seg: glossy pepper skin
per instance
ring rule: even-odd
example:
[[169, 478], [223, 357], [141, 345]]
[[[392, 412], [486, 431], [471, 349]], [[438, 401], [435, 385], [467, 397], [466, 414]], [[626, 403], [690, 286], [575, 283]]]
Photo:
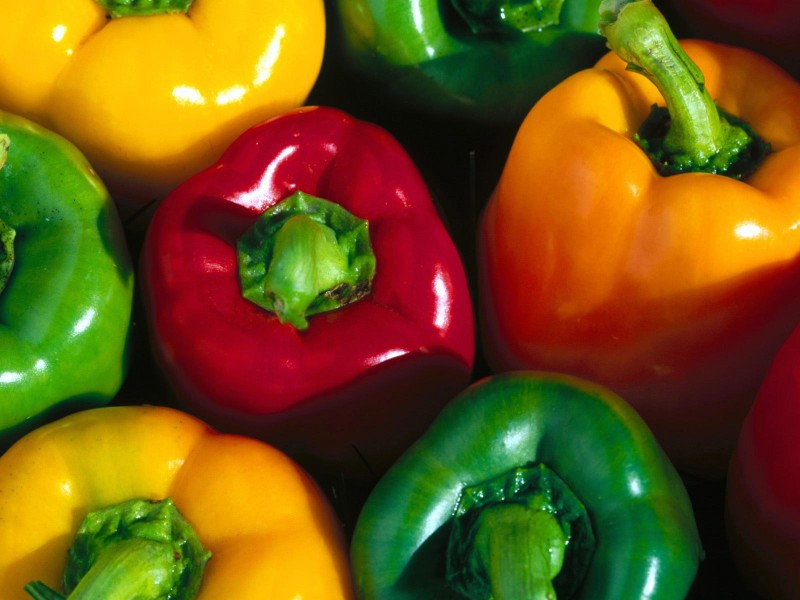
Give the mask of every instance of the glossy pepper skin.
[[662, 103], [654, 86], [611, 53], [594, 68], [574, 74], [537, 103], [521, 126], [498, 184], [481, 218], [479, 259], [481, 311], [486, 353], [494, 369], [542, 368], [568, 372], [592, 379], [615, 390], [638, 410], [677, 466], [713, 476], [724, 474], [740, 425], [775, 352], [800, 318], [800, 229], [800, 85], [769, 61], [746, 50], [700, 41], [685, 41], [682, 46], [704, 73], [706, 87], [722, 108], [748, 122], [771, 146], [771, 152], [755, 172], [744, 181], [700, 172], [662, 177], [633, 138], [654, 103]]
[[128, 406], [85, 410], [36, 430], [19, 441], [0, 460], [0, 504], [4, 513], [0, 526], [0, 579], [4, 598], [29, 599], [21, 589], [31, 580], [40, 580], [54, 589], [58, 588], [71, 541], [86, 513], [132, 499], [160, 500], [169, 497], [211, 553], [197, 599], [261, 597], [290, 600], [300, 597], [329, 600], [353, 598], [347, 561], [339, 525], [325, 497], [304, 470], [273, 447], [245, 437], [220, 434], [193, 417], [168, 407]]
[[[386, 91], [387, 96], [427, 114], [488, 122], [509, 123], [521, 120], [535, 101], [551, 87], [573, 72], [591, 66], [603, 53], [603, 43], [597, 29], [598, 0], [546, 0], [542, 2], [473, 2], [469, 0], [337, 0], [335, 4], [343, 62], [355, 72]], [[500, 18], [504, 10], [512, 14], [515, 3], [519, 11], [530, 11], [519, 24]], [[534, 4], [538, 4], [544, 16], [536, 22]]]
[[[350, 553], [357, 592], [362, 600], [389, 598], [453, 600], [466, 597], [446, 585], [445, 568], [448, 540], [454, 528], [453, 516], [465, 488], [490, 480], [514, 468], [543, 464], [555, 472], [582, 502], [590, 519], [596, 542], [586, 571], [574, 597], [579, 598], [684, 598], [694, 578], [702, 552], [691, 505], [682, 482], [642, 420], [622, 399], [598, 385], [572, 377], [542, 372], [520, 372], [489, 377], [470, 386], [442, 411], [428, 430], [386, 473], [368, 498], [356, 524]], [[506, 568], [513, 572], [525, 569], [521, 553], [510, 557]]]
[[797, 530], [800, 517], [800, 450], [797, 433], [800, 416], [800, 327], [793, 332], [776, 356], [742, 427], [737, 446], [729, 468], [726, 493], [726, 520], [730, 547], [738, 567], [752, 587], [763, 596], [776, 599], [795, 597], [800, 586], [800, 574], [796, 571], [800, 555], [800, 535]]
[[[426, 426], [444, 402], [469, 383], [474, 355], [474, 318], [463, 265], [414, 164], [397, 141], [381, 128], [355, 119], [337, 109], [318, 107], [297, 110], [264, 122], [243, 134], [214, 166], [182, 184], [157, 209], [147, 233], [140, 267], [155, 356], [181, 401], [211, 422], [262, 437], [304, 460], [366, 474], [364, 461], [379, 472]], [[238, 278], [236, 242], [266, 209], [299, 191], [329, 200], [367, 221], [376, 265], [371, 291], [362, 299], [336, 310], [310, 316], [307, 330], [298, 329], [243, 297]]]
[[186, 13], [111, 17], [98, 0], [46, 0], [34, 9], [27, 3], [2, 0], [0, 7], [6, 32], [0, 44], [0, 108], [28, 117], [67, 137], [83, 151], [126, 211], [163, 196], [181, 181], [213, 163], [236, 136], [250, 125], [303, 103], [315, 81], [322, 62], [325, 33], [323, 0], [298, 0], [291, 2], [252, 0], [194, 0]]
[[17, 232], [12, 246], [15, 260], [4, 288], [0, 289], [0, 389], [0, 440], [4, 446], [54, 414], [110, 402], [121, 386], [127, 371], [133, 290], [133, 271], [118, 213], [107, 191], [82, 154], [67, 140], [25, 119], [0, 112], [0, 134], [8, 137], [9, 145], [6, 163], [0, 169], [0, 221]]
[[670, 0], [683, 22], [682, 28], [686, 35], [745, 47], [768, 57], [787, 70], [796, 78], [800, 78], [800, 16], [800, 4], [792, 0]]

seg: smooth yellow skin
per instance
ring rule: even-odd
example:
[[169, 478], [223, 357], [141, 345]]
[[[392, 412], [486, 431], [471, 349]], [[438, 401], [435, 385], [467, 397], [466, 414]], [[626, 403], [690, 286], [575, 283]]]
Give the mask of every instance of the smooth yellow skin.
[[69, 545], [81, 521], [89, 511], [133, 498], [172, 498], [181, 514], [192, 524], [205, 547], [212, 552], [197, 599], [212, 600], [223, 598], [269, 598], [273, 600], [341, 600], [353, 598], [345, 546], [338, 522], [325, 497], [301, 468], [275, 448], [249, 438], [217, 433], [200, 421], [182, 412], [163, 407], [129, 406], [108, 407], [80, 412], [43, 427], [23, 438], [0, 458], [0, 588], [4, 599], [30, 600], [22, 586], [35, 579], [59, 589]]
[[304, 103], [320, 72], [325, 42], [324, 0], [194, 0], [188, 13], [110, 19], [94, 0], [0, 0], [4, 34], [0, 37], [0, 109], [33, 119], [67, 137], [83, 151], [117, 197], [129, 205], [164, 196], [177, 184], [216, 161], [223, 150], [247, 127]]

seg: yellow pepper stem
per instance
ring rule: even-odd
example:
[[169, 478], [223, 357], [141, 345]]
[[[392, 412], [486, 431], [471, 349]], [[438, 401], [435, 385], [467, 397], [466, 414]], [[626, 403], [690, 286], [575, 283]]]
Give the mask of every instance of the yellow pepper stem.
[[[666, 20], [650, 0], [605, 0], [600, 4], [601, 31], [606, 38], [608, 47], [629, 64], [628, 68], [645, 76], [655, 85], [665, 100], [668, 113], [664, 115], [668, 129], [658, 144], [658, 150], [650, 153], [654, 160], [668, 163], [669, 169], [666, 174], [701, 171], [724, 174], [733, 169], [737, 173], [749, 170], [736, 164], [741, 161], [760, 160], [766, 152], [761, 149], [761, 141], [751, 129], [737, 119], [731, 119], [717, 106], [705, 85], [703, 73], [685, 52], [673, 34]], [[643, 142], [646, 150], [651, 148]]]
[[180, 13], [186, 13], [191, 5], [193, 0], [96, 0], [99, 5], [107, 11], [112, 18], [120, 18], [130, 16], [147, 16], [163, 14]]
[[79, 529], [69, 553], [64, 578], [66, 597], [40, 582], [29, 583], [24, 590], [36, 600], [92, 600], [100, 598], [104, 600], [158, 600], [164, 598], [176, 600], [191, 600], [196, 597], [206, 563], [211, 554], [203, 547], [194, 531], [178, 512], [171, 500], [167, 499], [158, 502], [136, 499], [89, 513]]

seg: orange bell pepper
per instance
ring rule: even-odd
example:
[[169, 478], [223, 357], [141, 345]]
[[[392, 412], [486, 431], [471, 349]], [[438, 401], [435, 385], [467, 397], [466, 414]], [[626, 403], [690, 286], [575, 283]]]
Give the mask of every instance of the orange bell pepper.
[[739, 428], [773, 355], [800, 318], [800, 96], [800, 84], [763, 57], [741, 49], [700, 41], [686, 41], [681, 46], [699, 69], [697, 94], [707, 93], [726, 112], [746, 121], [772, 148], [754, 172], [739, 178], [698, 171], [664, 176], [634, 138], [654, 104], [665, 104], [655, 84], [612, 52], [596, 65], [565, 80], [535, 105], [520, 128], [498, 184], [482, 215], [479, 260], [482, 325], [485, 351], [494, 371], [527, 368], [564, 371], [594, 380], [616, 391], [638, 410], [679, 467], [711, 475], [723, 474]]
[[[85, 410], [37, 429], [20, 440], [0, 458], [0, 586], [6, 599], [30, 599], [22, 588], [35, 579], [52, 588], [59, 588], [71, 542], [88, 513], [130, 500], [161, 500], [169, 497], [193, 530], [209, 554], [197, 599], [250, 598], [339, 600], [352, 598], [349, 568], [338, 520], [313, 480], [296, 464], [271, 446], [250, 438], [219, 434], [194, 417], [166, 407], [124, 406]], [[89, 598], [129, 598], [135, 596], [101, 587]], [[126, 584], [115, 576], [111, 586]], [[91, 574], [102, 586], [103, 576]], [[191, 595], [169, 595], [180, 599]]]
[[325, 43], [326, 26], [323, 0], [136, 0], [45, 0], [35, 3], [0, 0], [0, 12], [3, 16], [3, 35], [0, 39], [0, 109], [31, 118], [69, 139], [86, 155], [127, 213], [148, 200], [162, 197], [184, 179], [215, 162], [226, 147], [250, 125], [304, 103], [320, 71]]

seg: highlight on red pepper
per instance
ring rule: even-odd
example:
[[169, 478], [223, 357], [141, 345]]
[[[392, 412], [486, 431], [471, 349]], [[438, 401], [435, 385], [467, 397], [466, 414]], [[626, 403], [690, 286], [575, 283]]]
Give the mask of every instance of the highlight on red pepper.
[[613, 50], [592, 69], [579, 72], [549, 92], [532, 109], [519, 130], [498, 183], [481, 216], [478, 257], [481, 323], [486, 359], [495, 371], [536, 368], [572, 373], [599, 382], [620, 394], [638, 410], [678, 467], [713, 476], [723, 476], [741, 423], [777, 350], [800, 318], [800, 229], [800, 85], [767, 59], [746, 50], [702, 41], [677, 42], [650, 1], [603, 3], [604, 31]]
[[0, 324], [0, 447], [5, 447], [44, 421], [77, 409], [109, 403], [119, 390], [127, 373], [134, 279], [126, 241], [114, 202], [83, 155], [67, 140], [23, 118], [0, 112]]
[[450, 0], [439, 2], [415, 0], [336, 0], [333, 23], [341, 42], [336, 46], [342, 64], [367, 81], [372, 89], [382, 90], [385, 98], [427, 114], [488, 122], [515, 123], [522, 119], [532, 103], [550, 88], [575, 71], [591, 66], [603, 53], [603, 40], [596, 25], [599, 0]]
[[474, 316], [463, 265], [418, 170], [400, 144], [384, 130], [332, 108], [316, 107], [289, 112], [250, 129], [230, 146], [218, 163], [182, 184], [157, 208], [147, 233], [141, 259], [141, 275], [154, 355], [183, 406], [225, 429], [262, 437], [305, 462], [366, 475], [382, 470], [417, 436], [445, 402], [469, 383], [474, 359]]
[[358, 597], [362, 600], [426, 600], [554, 598], [635, 598], [684, 599], [694, 579], [703, 554], [691, 504], [683, 482], [640, 417], [619, 397], [601, 386], [570, 376], [540, 372], [519, 372], [489, 377], [472, 384], [440, 413], [430, 427], [379, 480], [358, 517], [351, 545], [351, 563]]
[[345, 543], [338, 520], [324, 495], [304, 469], [273, 447], [250, 438], [219, 433], [197, 419], [170, 407], [138, 406], [106, 407], [82, 411], [48, 424], [24, 436], [0, 458], [0, 583], [4, 598], [49, 600], [86, 598], [112, 600], [253, 598], [351, 600], [353, 593]]
[[800, 440], [797, 435], [800, 424], [800, 327], [798, 327], [776, 355], [757, 397], [742, 426], [736, 449], [729, 467], [726, 492], [726, 524], [731, 553], [740, 572], [754, 590], [765, 597], [780, 599], [795, 598], [800, 587], [800, 574], [797, 567], [800, 556], [800, 536], [797, 531], [800, 520]]
[[216, 161], [227, 146], [247, 127], [304, 103], [319, 75], [324, 51], [326, 26], [323, 0], [73, 0], [69, 3], [47, 0], [32, 10], [26, 1], [0, 0], [4, 33], [0, 53], [0, 108], [32, 119], [68, 138], [91, 160], [126, 216], [153, 199], [160, 199], [182, 181]]
[[745, 47], [764, 55], [776, 62], [796, 78], [800, 77], [800, 4], [795, 0], [668, 0], [664, 6], [674, 6], [682, 35]]

